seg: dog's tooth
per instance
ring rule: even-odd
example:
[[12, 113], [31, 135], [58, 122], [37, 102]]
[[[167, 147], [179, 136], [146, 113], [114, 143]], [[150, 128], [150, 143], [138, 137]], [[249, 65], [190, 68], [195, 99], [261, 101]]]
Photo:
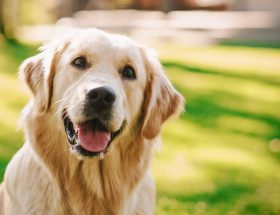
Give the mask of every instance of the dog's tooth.
[[101, 161], [104, 157], [104, 154], [105, 153], [101, 152], [99, 154], [99, 158]]

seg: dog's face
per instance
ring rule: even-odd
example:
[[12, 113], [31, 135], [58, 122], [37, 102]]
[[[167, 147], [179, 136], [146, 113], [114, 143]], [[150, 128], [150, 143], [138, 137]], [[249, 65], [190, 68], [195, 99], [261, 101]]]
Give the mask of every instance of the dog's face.
[[90, 156], [99, 154], [101, 152], [106, 152], [109, 146], [114, 139], [123, 132], [126, 126], [134, 127], [133, 120], [138, 117], [141, 107], [147, 77], [146, 76], [144, 64], [140, 51], [136, 44], [126, 38], [115, 36], [105, 34], [101, 32], [83, 34], [73, 40], [61, 56], [57, 66], [57, 72], [53, 81], [53, 101], [61, 101], [58, 109], [62, 109], [65, 127], [68, 139], [76, 152]]
[[77, 34], [49, 45], [42, 53], [26, 61], [21, 68], [22, 74], [34, 95], [33, 110], [41, 114], [49, 114], [56, 117], [58, 130], [64, 130], [69, 145], [73, 152], [79, 156], [102, 156], [108, 152], [110, 145], [117, 144], [118, 140], [138, 137], [150, 139], [154, 138], [159, 134], [162, 123], [181, 108], [183, 99], [171, 85], [164, 75], [157, 59], [151, 54], [149, 50], [126, 37], [108, 34], [95, 29], [84, 30]]

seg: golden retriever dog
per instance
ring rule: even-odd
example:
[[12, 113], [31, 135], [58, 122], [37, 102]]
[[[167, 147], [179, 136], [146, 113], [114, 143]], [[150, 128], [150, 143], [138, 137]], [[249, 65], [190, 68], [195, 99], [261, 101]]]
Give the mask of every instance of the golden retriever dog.
[[1, 186], [0, 205], [1, 214], [10, 215], [56, 215], [60, 214], [71, 215], [101, 215], [105, 214], [128, 215], [132, 214], [145, 215], [153, 214], [155, 205], [155, 187], [149, 171], [153, 149], [158, 139], [162, 124], [171, 116], [181, 111], [183, 106], [183, 98], [174, 88], [166, 77], [157, 58], [149, 48], [143, 46], [124, 36], [110, 34], [96, 29], [85, 29], [46, 44], [39, 54], [26, 60], [20, 67], [20, 76], [27, 84], [33, 96], [31, 100], [22, 112], [22, 123], [25, 133], [26, 142], [13, 158], [6, 169], [4, 180]]

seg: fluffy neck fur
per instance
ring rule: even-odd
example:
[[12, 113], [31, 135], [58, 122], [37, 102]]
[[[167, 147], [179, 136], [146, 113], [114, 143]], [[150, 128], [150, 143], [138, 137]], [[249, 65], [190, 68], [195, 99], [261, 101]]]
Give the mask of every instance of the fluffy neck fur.
[[[63, 211], [60, 213], [67, 214], [119, 214], [123, 211], [127, 211], [133, 204], [133, 197], [132, 193], [137, 190], [137, 186], [147, 171], [150, 162], [152, 151], [152, 144], [136, 134], [135, 138], [126, 139], [121, 137], [122, 141], [112, 143], [110, 152], [106, 155], [102, 161], [97, 158], [80, 160], [69, 151], [65, 134], [63, 130], [55, 127], [54, 117], [50, 114], [38, 115], [31, 111], [25, 119], [25, 131], [27, 138], [42, 160], [47, 169], [56, 181], [51, 182], [58, 186], [60, 191], [59, 195]], [[126, 202], [129, 198], [132, 201]]]

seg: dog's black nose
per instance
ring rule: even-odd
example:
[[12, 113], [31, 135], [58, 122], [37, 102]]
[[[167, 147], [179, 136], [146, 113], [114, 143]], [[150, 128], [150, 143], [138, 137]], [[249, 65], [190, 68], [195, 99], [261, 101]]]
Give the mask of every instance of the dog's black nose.
[[111, 88], [107, 86], [105, 87], [100, 87], [93, 89], [90, 90], [87, 94], [87, 99], [90, 104], [91, 105], [95, 108], [100, 110], [102, 109], [106, 109], [112, 107], [112, 105], [114, 102], [116, 98], [116, 96], [115, 91]]

